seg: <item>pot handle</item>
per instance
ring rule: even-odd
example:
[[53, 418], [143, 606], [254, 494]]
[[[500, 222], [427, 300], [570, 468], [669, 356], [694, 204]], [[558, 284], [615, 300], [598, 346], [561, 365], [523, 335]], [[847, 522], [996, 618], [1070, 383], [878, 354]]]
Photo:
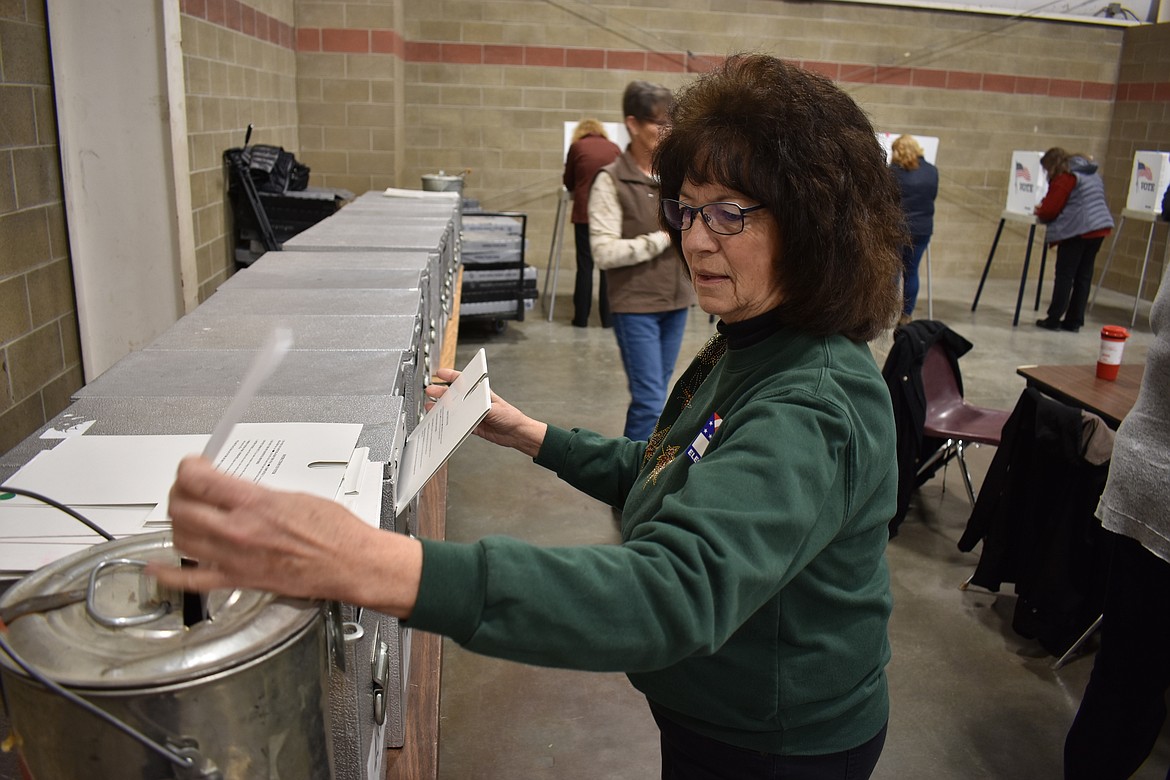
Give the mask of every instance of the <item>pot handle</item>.
[[90, 574], [86, 596], [86, 607], [88, 615], [99, 624], [109, 628], [120, 628], [145, 624], [155, 621], [172, 611], [170, 601], [162, 601], [153, 611], [138, 615], [113, 617], [99, 613], [94, 600], [97, 581], [101, 572], [106, 568], [113, 566], [133, 566], [144, 569], [147, 565], [147, 561], [125, 558], [103, 560], [97, 564]]

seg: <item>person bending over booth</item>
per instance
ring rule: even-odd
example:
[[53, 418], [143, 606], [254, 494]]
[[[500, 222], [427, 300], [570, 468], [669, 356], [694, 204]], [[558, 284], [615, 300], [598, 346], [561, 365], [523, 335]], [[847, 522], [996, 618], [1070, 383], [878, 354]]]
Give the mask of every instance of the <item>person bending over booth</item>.
[[1047, 225], [1045, 241], [1058, 247], [1052, 298], [1045, 318], [1036, 321], [1036, 326], [1044, 329], [1077, 332], [1083, 324], [1096, 257], [1105, 237], [1109, 235], [1114, 225], [1105, 197], [1103, 180], [1098, 172], [1098, 166], [1084, 155], [1071, 154], [1059, 147], [1052, 147], [1042, 156], [1041, 163], [1049, 179], [1048, 191], [1034, 212], [1038, 221]]

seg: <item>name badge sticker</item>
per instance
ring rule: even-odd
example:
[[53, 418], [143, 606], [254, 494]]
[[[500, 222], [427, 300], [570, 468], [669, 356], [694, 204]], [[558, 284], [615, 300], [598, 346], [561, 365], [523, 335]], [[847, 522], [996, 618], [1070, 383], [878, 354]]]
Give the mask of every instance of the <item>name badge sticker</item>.
[[711, 439], [722, 423], [722, 419], [717, 413], [713, 413], [711, 417], [703, 427], [686, 451], [686, 455], [694, 462], [698, 462], [705, 453]]

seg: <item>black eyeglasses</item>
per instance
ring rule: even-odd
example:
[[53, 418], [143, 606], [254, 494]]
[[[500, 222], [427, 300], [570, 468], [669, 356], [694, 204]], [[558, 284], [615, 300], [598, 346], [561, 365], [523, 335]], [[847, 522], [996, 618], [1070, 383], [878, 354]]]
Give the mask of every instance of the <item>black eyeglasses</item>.
[[744, 228], [744, 218], [747, 214], [767, 207], [762, 204], [745, 208], [731, 202], [714, 202], [694, 207], [673, 199], [661, 199], [661, 208], [664, 219], [668, 225], [674, 229], [685, 231], [692, 227], [696, 215], [701, 215], [708, 228], [716, 233], [724, 235], [733, 235], [741, 233]]

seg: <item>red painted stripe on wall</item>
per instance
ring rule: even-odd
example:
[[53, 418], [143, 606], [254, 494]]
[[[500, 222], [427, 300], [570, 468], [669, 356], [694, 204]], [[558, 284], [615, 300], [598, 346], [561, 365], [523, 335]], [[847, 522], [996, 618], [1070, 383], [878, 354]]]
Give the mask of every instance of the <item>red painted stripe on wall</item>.
[[294, 48], [294, 30], [292, 26], [255, 9], [239, 0], [180, 0], [181, 12], [188, 15], [231, 30], [290, 49]]
[[[181, 0], [182, 13], [303, 53], [362, 53], [393, 54], [410, 62], [479, 65], [506, 65], [686, 73], [704, 72], [722, 61], [721, 55], [695, 55], [685, 52], [652, 52], [628, 50], [407, 41], [393, 30], [359, 30], [324, 28], [295, 28], [251, 8], [239, 0]], [[1170, 83], [1109, 83], [899, 66], [880, 66], [800, 60], [799, 65], [840, 82], [854, 84], [881, 84], [1091, 100], [1130, 102], [1162, 102], [1170, 100]]]

